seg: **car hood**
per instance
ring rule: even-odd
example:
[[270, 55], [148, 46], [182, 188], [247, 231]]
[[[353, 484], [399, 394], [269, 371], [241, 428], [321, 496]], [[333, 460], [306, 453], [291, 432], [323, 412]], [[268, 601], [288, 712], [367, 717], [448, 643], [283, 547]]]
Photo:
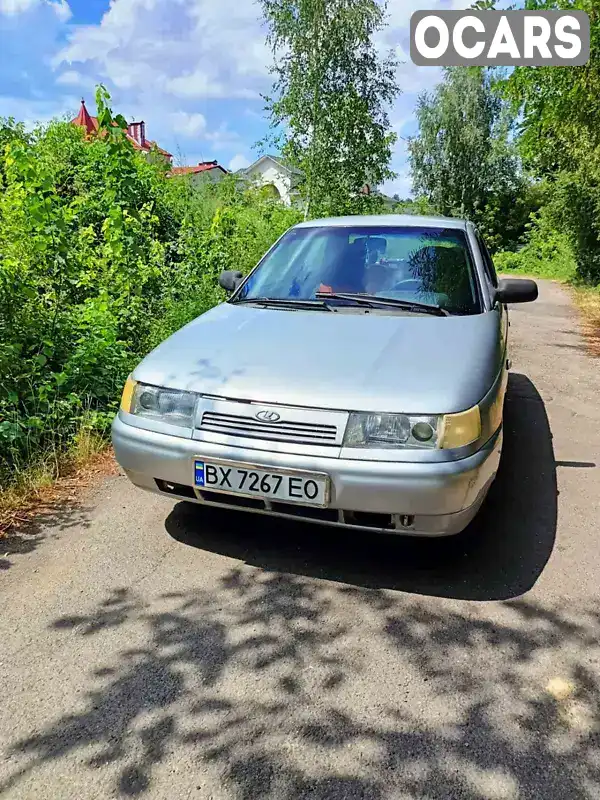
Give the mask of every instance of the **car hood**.
[[477, 404], [490, 388], [504, 358], [497, 311], [471, 316], [438, 317], [398, 313], [328, 312], [263, 308], [225, 303], [204, 314], [166, 340], [141, 363], [133, 374], [134, 379], [154, 385], [190, 390], [214, 396], [255, 402], [331, 409], [432, 414], [460, 411]]

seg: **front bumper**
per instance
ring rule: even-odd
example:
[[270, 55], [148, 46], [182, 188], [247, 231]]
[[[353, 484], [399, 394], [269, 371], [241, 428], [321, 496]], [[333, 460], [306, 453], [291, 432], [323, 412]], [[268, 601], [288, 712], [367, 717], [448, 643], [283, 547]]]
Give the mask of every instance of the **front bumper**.
[[[415, 535], [443, 536], [458, 533], [467, 526], [478, 510], [498, 470], [502, 444], [501, 430], [478, 452], [464, 459], [441, 462], [418, 463], [354, 460], [262, 451], [254, 449], [198, 441], [145, 430], [127, 424], [117, 415], [112, 428], [113, 443], [117, 460], [132, 482], [142, 489], [162, 493], [157, 481], [181, 488], [167, 492], [177, 497], [217, 506], [232, 507], [227, 496], [203, 495], [193, 489], [193, 459], [199, 457], [245, 462], [271, 469], [295, 469], [325, 473], [331, 477], [331, 500], [328, 514], [318, 515], [315, 510], [298, 507], [274, 510], [255, 503], [244, 504], [242, 498], [235, 498], [235, 506], [284, 517], [301, 518], [324, 523]], [[390, 518], [390, 524], [379, 523], [374, 515]]]

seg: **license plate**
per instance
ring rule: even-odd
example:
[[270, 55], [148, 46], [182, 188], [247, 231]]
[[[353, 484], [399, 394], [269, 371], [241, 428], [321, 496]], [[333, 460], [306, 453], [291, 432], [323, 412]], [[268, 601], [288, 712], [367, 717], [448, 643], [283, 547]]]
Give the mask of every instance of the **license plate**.
[[324, 474], [306, 472], [294, 470], [271, 470], [248, 464], [195, 459], [194, 466], [194, 483], [197, 488], [215, 492], [239, 495], [267, 500], [323, 507], [328, 506], [329, 496], [329, 477]]

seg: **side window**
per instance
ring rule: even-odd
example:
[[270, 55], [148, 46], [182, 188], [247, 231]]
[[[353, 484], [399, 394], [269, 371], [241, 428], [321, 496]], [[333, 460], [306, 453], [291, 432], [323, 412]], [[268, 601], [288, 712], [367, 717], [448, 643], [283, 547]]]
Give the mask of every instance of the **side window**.
[[483, 260], [486, 272], [490, 281], [494, 287], [498, 287], [498, 280], [494, 264], [491, 256], [483, 239], [477, 230], [476, 237], [479, 245]]

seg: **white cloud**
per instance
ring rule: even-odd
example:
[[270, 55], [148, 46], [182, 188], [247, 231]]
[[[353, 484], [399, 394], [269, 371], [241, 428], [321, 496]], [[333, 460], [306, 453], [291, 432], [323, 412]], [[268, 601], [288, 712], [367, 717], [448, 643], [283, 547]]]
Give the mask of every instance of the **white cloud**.
[[207, 73], [200, 69], [198, 69], [193, 72], [179, 75], [176, 77], [168, 79], [163, 82], [166, 91], [183, 98], [202, 98], [223, 96], [223, 89], [221, 85], [215, 82], [211, 82]]
[[73, 70], [69, 70], [60, 74], [56, 79], [56, 83], [63, 85], [77, 86], [85, 84], [86, 82], [85, 78], [78, 72]]
[[248, 0], [170, 0], [113, 0], [99, 25], [78, 26], [71, 35], [68, 43], [56, 59], [56, 63], [85, 64], [101, 78], [120, 88], [141, 92], [151, 87], [153, 92], [190, 99], [256, 97], [268, 84], [268, 68], [270, 57], [258, 16], [258, 6]]
[[413, 113], [409, 113], [392, 120], [391, 125], [393, 130], [399, 137], [403, 136], [406, 128], [409, 124], [413, 122], [415, 118]]
[[67, 0], [0, 0], [0, 12], [9, 15], [15, 15], [33, 10], [38, 7], [45, 6], [50, 7], [63, 22], [67, 20], [73, 15]]
[[[210, 128], [204, 115], [198, 112], [177, 111], [169, 114], [167, 118], [168, 132], [179, 134], [190, 139], [196, 139], [209, 144], [211, 149], [217, 151], [240, 146], [241, 137], [237, 132], [231, 130], [225, 122], [213, 129]], [[165, 131], [164, 125], [152, 113], [145, 116], [147, 122], [152, 121], [152, 130], [156, 131], [160, 130]], [[146, 112], [142, 109], [138, 109], [138, 117], [143, 118]], [[147, 123], [147, 132], [150, 136], [150, 129]]]
[[9, 15], [14, 15], [28, 11], [35, 7], [39, 2], [39, 0], [0, 0], [0, 12]]
[[412, 182], [409, 169], [405, 167], [402, 172], [398, 172], [396, 178], [383, 184], [381, 190], [383, 193], [390, 197], [397, 195], [402, 199], [406, 199], [411, 196], [412, 190]]
[[233, 157], [229, 163], [229, 170], [233, 172], [243, 169], [249, 166], [251, 162], [242, 154], [237, 154]]
[[[392, 160], [391, 168], [396, 174], [395, 178], [385, 183], [381, 188], [384, 193], [390, 196], [397, 194], [402, 198], [406, 198], [411, 194], [412, 188], [412, 182], [407, 157], [408, 153], [407, 148], [407, 143], [405, 139], [400, 139], [397, 143]], [[403, 129], [410, 120], [405, 120], [401, 126]], [[402, 123], [402, 119], [398, 122]]]
[[402, 91], [411, 95], [430, 90], [441, 80], [442, 70], [436, 67], [417, 67], [410, 59], [410, 19], [413, 13], [421, 10], [425, 7], [432, 12], [439, 10], [460, 10], [470, 7], [472, 0], [427, 0], [427, 4], [422, 0], [391, 0], [388, 6], [388, 26], [377, 35], [376, 44], [380, 50], [393, 50], [396, 57], [400, 63], [398, 71], [398, 81]]
[[54, 2], [50, 2], [49, 4], [55, 12], [61, 21], [66, 21], [72, 17], [72, 11], [67, 0], [54, 0]]
[[38, 0], [0, 0], [0, 12], [8, 15], [12, 15], [24, 12], [29, 10], [38, 4]]
[[12, 117], [23, 122], [29, 131], [40, 125], [45, 125], [53, 119], [71, 119], [77, 114], [79, 103], [77, 97], [67, 96], [51, 100], [33, 100], [29, 98], [22, 98], [6, 96], [0, 96], [0, 117]]
[[207, 142], [210, 142], [214, 150], [224, 150], [233, 147], [239, 147], [241, 138], [239, 133], [230, 129], [226, 123], [222, 123], [216, 130], [205, 133], [204, 138]]
[[217, 80], [212, 80], [207, 72], [197, 68], [194, 72], [181, 75], [163, 82], [163, 87], [165, 91], [181, 98], [199, 99], [216, 98], [235, 98], [256, 99], [260, 98], [260, 93], [244, 87], [237, 88], [233, 86], [229, 87]]
[[198, 136], [205, 133], [207, 125], [205, 116], [200, 113], [196, 113], [176, 112], [171, 115], [172, 126], [174, 131], [190, 137]]

